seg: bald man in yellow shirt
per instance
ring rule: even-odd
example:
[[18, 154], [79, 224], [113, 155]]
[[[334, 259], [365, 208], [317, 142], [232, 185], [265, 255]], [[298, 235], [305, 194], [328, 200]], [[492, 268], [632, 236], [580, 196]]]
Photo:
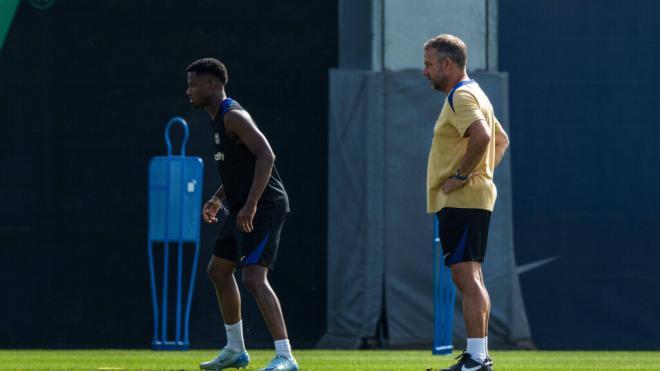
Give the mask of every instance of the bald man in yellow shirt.
[[494, 169], [500, 162], [509, 144], [508, 136], [494, 115], [491, 103], [477, 83], [469, 78], [466, 71], [467, 51], [465, 43], [454, 35], [442, 34], [426, 42], [424, 46], [424, 75], [430, 82], [432, 87], [447, 94], [442, 110], [434, 128], [434, 134], [428, 162], [427, 181], [427, 212], [437, 214], [439, 221], [439, 235], [446, 265], [451, 269], [453, 281], [461, 292], [463, 300], [463, 313], [468, 337], [466, 350], [461, 356], [458, 363], [442, 371], [492, 371], [493, 364], [487, 352], [487, 334], [490, 309], [490, 299], [484, 283], [481, 267], [485, 255], [490, 216], [493, 210], [497, 193], [493, 179]]

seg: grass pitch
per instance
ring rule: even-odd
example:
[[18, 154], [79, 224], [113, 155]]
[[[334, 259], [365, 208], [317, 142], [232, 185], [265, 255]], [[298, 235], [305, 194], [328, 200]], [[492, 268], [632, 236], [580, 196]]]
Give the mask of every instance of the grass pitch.
[[[25, 370], [86, 370], [105, 371], [128, 370], [199, 370], [198, 363], [212, 358], [216, 352], [212, 350], [198, 350], [183, 352], [157, 352], [145, 350], [66, 350], [0, 350], [0, 371]], [[516, 370], [521, 371], [545, 370], [562, 371], [623, 370], [660, 370], [660, 352], [569, 352], [523, 351], [492, 351], [491, 356], [494, 360], [494, 369], [498, 371]], [[443, 356], [432, 356], [429, 351], [337, 351], [293, 350], [302, 371], [424, 371], [432, 368], [434, 371], [454, 363], [453, 357]], [[247, 370], [253, 371], [265, 366], [273, 355], [273, 350], [250, 350], [251, 363]]]

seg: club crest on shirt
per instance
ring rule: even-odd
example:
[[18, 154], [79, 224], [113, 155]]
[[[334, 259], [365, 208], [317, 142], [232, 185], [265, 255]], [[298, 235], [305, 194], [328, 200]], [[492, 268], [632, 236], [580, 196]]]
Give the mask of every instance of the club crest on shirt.
[[215, 161], [224, 161], [224, 153], [220, 152], [216, 152], [214, 156]]
[[215, 133], [214, 136], [214, 141], [216, 145], [219, 145], [220, 143], [220, 135], [217, 133]]

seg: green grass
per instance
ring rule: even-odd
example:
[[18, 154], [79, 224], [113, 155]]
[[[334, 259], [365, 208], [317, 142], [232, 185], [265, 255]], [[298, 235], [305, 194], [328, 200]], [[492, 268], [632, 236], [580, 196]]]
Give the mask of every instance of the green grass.
[[[194, 370], [198, 370], [198, 363], [214, 356], [215, 352], [211, 350], [179, 352], [161, 352], [134, 350], [82, 350], [59, 351], [51, 350], [0, 350], [0, 371], [23, 370]], [[568, 371], [615, 370], [660, 370], [660, 352], [557, 352], [535, 351], [493, 351], [491, 353], [496, 371], [517, 370], [521, 371], [544, 370]], [[442, 356], [432, 356], [429, 351], [332, 351], [296, 350], [295, 353], [302, 371], [343, 371], [347, 370], [366, 371], [424, 371], [430, 368], [434, 370], [453, 364], [453, 358]], [[265, 365], [273, 355], [273, 351], [257, 350], [249, 352], [253, 361], [248, 369], [253, 371]]]

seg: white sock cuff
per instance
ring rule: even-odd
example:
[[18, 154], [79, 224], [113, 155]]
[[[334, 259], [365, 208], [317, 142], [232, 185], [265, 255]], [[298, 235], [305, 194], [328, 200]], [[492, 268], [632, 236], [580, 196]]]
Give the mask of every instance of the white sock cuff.
[[291, 347], [290, 343], [288, 339], [284, 339], [280, 340], [275, 340], [274, 343], [277, 356], [278, 355], [289, 359], [293, 359], [293, 357], [291, 351]]
[[487, 338], [486, 337], [482, 338], [467, 338], [467, 348], [466, 352], [469, 353], [473, 360], [480, 363], [484, 362], [487, 356], [486, 345]]
[[243, 336], [242, 320], [240, 320], [236, 323], [231, 325], [225, 324], [226, 335], [227, 339], [227, 347], [235, 352], [240, 352], [245, 351], [245, 346]]
[[240, 320], [234, 324], [226, 324], [225, 322], [225, 328], [227, 331], [242, 330], [242, 320]]

